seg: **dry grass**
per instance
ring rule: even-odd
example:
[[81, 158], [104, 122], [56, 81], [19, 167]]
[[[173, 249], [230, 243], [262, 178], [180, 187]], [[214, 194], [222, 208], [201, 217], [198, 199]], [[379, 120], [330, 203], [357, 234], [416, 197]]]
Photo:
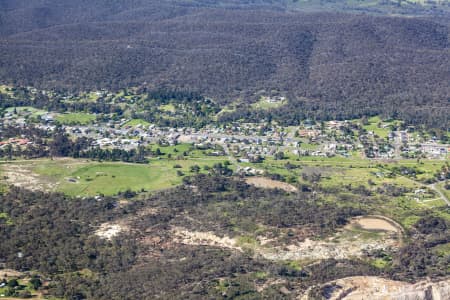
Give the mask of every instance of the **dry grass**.
[[294, 186], [290, 184], [283, 182], [270, 179], [262, 177], [250, 177], [246, 179], [246, 183], [253, 185], [257, 187], [264, 188], [274, 189], [276, 188], [284, 190], [288, 192], [296, 192], [297, 188]]

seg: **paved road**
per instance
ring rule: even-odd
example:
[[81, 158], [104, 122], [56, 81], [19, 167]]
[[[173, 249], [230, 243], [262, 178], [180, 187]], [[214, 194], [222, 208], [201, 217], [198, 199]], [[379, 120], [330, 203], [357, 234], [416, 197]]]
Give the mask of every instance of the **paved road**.
[[436, 184], [432, 184], [428, 187], [432, 189], [439, 194], [442, 199], [446, 202], [448, 206], [450, 206], [450, 202], [448, 198], [444, 195], [441, 190], [434, 185]]
[[220, 144], [223, 148], [223, 149], [229, 160], [231, 164], [235, 165], [239, 167], [239, 165], [236, 159], [230, 151], [227, 144], [225, 143], [220, 143]]
[[437, 188], [435, 184], [425, 185], [422, 183], [405, 176], [401, 176], [417, 184], [422, 188], [427, 187], [435, 191], [445, 203], [449, 206], [450, 206], [450, 201], [446, 196], [446, 195], [442, 193], [439, 188]]

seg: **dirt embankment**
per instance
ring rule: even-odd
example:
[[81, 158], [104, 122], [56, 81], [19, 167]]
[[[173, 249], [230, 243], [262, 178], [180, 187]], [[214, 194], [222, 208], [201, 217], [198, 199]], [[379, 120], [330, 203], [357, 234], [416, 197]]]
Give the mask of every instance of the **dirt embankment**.
[[26, 188], [33, 191], [37, 191], [41, 190], [46, 191], [53, 190], [56, 185], [48, 181], [43, 180], [40, 176], [32, 172], [31, 168], [34, 166], [32, 165], [25, 166], [13, 164], [1, 164], [2, 172], [2, 181], [7, 184], [16, 186]]
[[18, 277], [23, 276], [23, 273], [15, 270], [9, 269], [0, 269], [0, 279], [11, 277]]
[[286, 244], [273, 238], [268, 241], [266, 237], [260, 236], [251, 243], [242, 242], [239, 238], [227, 237], [220, 237], [211, 232], [206, 232], [190, 231], [184, 228], [178, 227], [171, 228], [174, 242], [183, 244], [196, 245], [205, 245], [230, 249], [241, 251], [246, 248], [251, 248], [258, 255], [270, 260], [319, 260], [332, 258], [341, 259], [345, 259], [355, 257], [362, 257], [376, 250], [384, 250], [393, 249], [399, 246], [401, 237], [400, 229], [383, 219], [372, 217], [355, 218], [344, 228], [329, 238], [322, 240], [307, 239], [301, 242], [295, 242], [290, 244]]
[[127, 225], [123, 224], [115, 223], [117, 224], [111, 223], [104, 223], [99, 226], [99, 228], [95, 231], [95, 235], [103, 239], [111, 240], [116, 236], [123, 232], [128, 231], [129, 229]]
[[[440, 300], [450, 299], [450, 279], [437, 282], [424, 281], [413, 284], [397, 281], [389, 280], [384, 278], [368, 276], [357, 276], [344, 278], [322, 285], [322, 290], [328, 294], [327, 299], [334, 300], [342, 299], [349, 300], [360, 300], [364, 299], [371, 300]], [[300, 300], [314, 300], [307, 293]]]
[[220, 237], [211, 232], [207, 232], [189, 231], [181, 227], [173, 227], [172, 230], [174, 241], [179, 243], [191, 245], [214, 246], [224, 248], [232, 249], [242, 251], [242, 248], [238, 246], [237, 242], [234, 238], [226, 237], [228, 236]]
[[363, 229], [370, 230], [377, 230], [390, 231], [399, 232], [398, 228], [394, 226], [390, 223], [385, 220], [377, 218], [360, 218], [355, 221], [356, 224], [360, 225]]
[[249, 177], [245, 180], [247, 184], [253, 185], [257, 187], [264, 188], [274, 189], [276, 188], [284, 190], [288, 192], [295, 192], [299, 190], [294, 186], [290, 184], [283, 182], [270, 179], [262, 177]]

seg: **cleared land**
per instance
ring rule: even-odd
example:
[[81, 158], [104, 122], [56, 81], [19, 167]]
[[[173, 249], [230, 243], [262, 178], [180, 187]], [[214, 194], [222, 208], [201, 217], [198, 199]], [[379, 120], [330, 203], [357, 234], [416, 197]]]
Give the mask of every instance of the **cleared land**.
[[[184, 228], [178, 227], [172, 228], [174, 242], [191, 245], [204, 245], [241, 251], [250, 250], [267, 259], [277, 261], [313, 261], [332, 258], [341, 259], [356, 257], [363, 257], [368, 251], [383, 250], [399, 247], [401, 236], [399, 229], [395, 227], [385, 220], [373, 218], [361, 218], [361, 219], [350, 220], [350, 224], [325, 240], [315, 240], [307, 238], [304, 241], [287, 244], [276, 238], [271, 238], [261, 235], [255, 238], [247, 236], [239, 236], [235, 237], [225, 236], [220, 237], [211, 232], [190, 231]], [[366, 226], [371, 226], [368, 229], [355, 226], [359, 222]], [[377, 223], [373, 222], [377, 219]]]
[[[138, 191], [143, 190], [149, 191], [165, 189], [181, 184], [182, 177], [177, 175], [177, 169], [186, 174], [190, 174], [190, 167], [196, 165], [203, 167], [207, 165], [211, 166], [218, 161], [205, 159], [187, 160], [153, 160], [148, 164], [132, 164], [117, 162], [111, 162], [105, 163], [85, 160], [65, 159], [59, 159], [53, 160], [46, 159], [3, 163], [0, 165], [3, 183], [16, 185], [37, 190], [58, 191], [73, 196], [112, 195], [128, 190]], [[177, 164], [178, 168], [174, 168]]]
[[[441, 282], [422, 281], [415, 284], [411, 284], [406, 282], [395, 281], [373, 276], [356, 276], [354, 277], [348, 277], [340, 279], [328, 284], [334, 285], [336, 287], [328, 299], [336, 300], [339, 299], [351, 300], [370, 299], [376, 300], [393, 299], [427, 299], [431, 291], [432, 295], [432, 299], [447, 299], [450, 294], [450, 284], [449, 280], [439, 281]], [[305, 296], [300, 299], [305, 300], [309, 298]]]
[[128, 230], [127, 226], [123, 224], [115, 224], [105, 223], [100, 225], [100, 226], [95, 233], [97, 236], [103, 239], [112, 240], [112, 238], [125, 231]]
[[364, 129], [372, 132], [376, 135], [383, 139], [387, 137], [390, 131], [389, 126], [389, 125], [393, 125], [397, 122], [391, 121], [393, 122], [386, 122], [382, 121], [380, 117], [376, 116], [368, 119], [368, 124], [363, 126]]
[[132, 119], [124, 124], [123, 127], [129, 126], [134, 127], [139, 125], [144, 126], [149, 126], [150, 124], [150, 123], [144, 120], [140, 119]]
[[288, 101], [284, 99], [282, 100], [274, 101], [267, 97], [261, 97], [261, 99], [257, 102], [252, 104], [251, 107], [255, 109], [266, 110], [267, 110], [280, 107], [286, 104], [287, 102]]
[[85, 125], [91, 123], [96, 120], [96, 116], [92, 114], [82, 113], [64, 113], [66, 114], [61, 114], [57, 115], [56, 120], [58, 123], [66, 125]]
[[176, 110], [175, 106], [172, 104], [165, 104], [167, 105], [163, 105], [159, 106], [159, 109], [166, 112], [175, 112]]
[[264, 188], [272, 188], [270, 189], [278, 188], [284, 190], [288, 192], [293, 192], [298, 191], [296, 187], [290, 184], [284, 182], [273, 180], [268, 178], [260, 177], [250, 177], [246, 179], [247, 184], [254, 185], [254, 186]]
[[376, 230], [389, 231], [398, 232], [401, 230], [400, 229], [392, 224], [392, 222], [389, 222], [383, 219], [372, 217], [366, 217], [364, 218], [360, 218], [354, 221], [356, 222], [354, 223], [362, 227], [363, 229], [368, 230]]

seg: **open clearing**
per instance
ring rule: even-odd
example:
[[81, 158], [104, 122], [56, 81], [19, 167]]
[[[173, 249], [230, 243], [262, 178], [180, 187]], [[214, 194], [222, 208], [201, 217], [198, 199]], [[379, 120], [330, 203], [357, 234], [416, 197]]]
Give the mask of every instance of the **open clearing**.
[[[212, 232], [189, 231], [185, 228], [179, 227], [172, 228], [174, 242], [183, 244], [209, 246], [231, 249], [239, 251], [243, 251], [248, 248], [266, 259], [277, 261], [291, 260], [306, 261], [326, 259], [332, 258], [339, 259], [348, 259], [354, 257], [363, 257], [369, 252], [380, 250], [386, 250], [396, 248], [400, 245], [401, 236], [398, 228], [392, 225], [387, 221], [370, 217], [371, 218], [352, 219], [349, 225], [335, 233], [334, 235], [324, 240], [319, 240], [307, 239], [303, 241], [286, 244], [281, 240], [274, 238], [270, 239], [264, 236], [259, 236], [255, 239], [242, 237], [232, 237], [226, 236], [220, 237]], [[370, 226], [369, 230], [355, 227], [355, 224], [361, 220], [365, 226]], [[380, 231], [374, 232], [375, 229]]]
[[398, 233], [402, 230], [398, 226], [394, 226], [394, 225], [393, 221], [389, 221], [385, 219], [374, 217], [363, 217], [361, 218], [357, 218], [350, 224], [355, 224], [366, 230], [373, 230], [392, 231]]
[[33, 173], [30, 169], [17, 164], [10, 164], [8, 165], [3, 165], [1, 174], [3, 179], [2, 181], [10, 184], [22, 187], [26, 187], [27, 189], [35, 191], [40, 190], [52, 190], [55, 188], [55, 184], [41, 179], [38, 174]]
[[112, 240], [112, 238], [125, 231], [128, 230], [127, 226], [123, 224], [118, 224], [104, 223], [103, 225], [102, 223], [95, 233], [98, 237], [109, 240]]
[[254, 109], [267, 110], [280, 107], [286, 104], [287, 102], [288, 101], [284, 98], [281, 98], [275, 101], [274, 99], [267, 97], [261, 97], [259, 101], [252, 104], [251, 105], [252, 108]]
[[174, 227], [172, 230], [173, 235], [176, 242], [189, 245], [215, 246], [217, 247], [237, 250], [242, 251], [242, 248], [238, 246], [237, 242], [234, 238], [226, 237], [220, 237], [216, 235], [212, 232], [193, 232], [185, 229], [181, 227]]
[[133, 119], [123, 124], [122, 128], [123, 127], [127, 127], [128, 126], [132, 127], [141, 126], [147, 127], [151, 124], [150, 123], [142, 119]]
[[[182, 177], [177, 175], [177, 170], [180, 170], [186, 174], [190, 174], [190, 167], [197, 164], [201, 167], [206, 165], [211, 166], [218, 161], [206, 159], [186, 160], [153, 160], [148, 164], [136, 164], [117, 162], [100, 162], [77, 159], [43, 159], [41, 160], [13, 161], [0, 163], [1, 181], [6, 184], [19, 186], [34, 190], [57, 191], [73, 196], [113, 195], [128, 190], [139, 191], [143, 189], [149, 191], [165, 189], [178, 185], [182, 182]], [[173, 168], [176, 164], [181, 168]]]
[[294, 186], [290, 184], [284, 182], [273, 180], [268, 178], [260, 177], [249, 177], [246, 179], [246, 183], [256, 186], [256, 187], [265, 188], [275, 189], [276, 188], [284, 190], [288, 192], [296, 192], [297, 188]]
[[[439, 199], [439, 194], [426, 193], [420, 200], [416, 200], [415, 190], [422, 189], [427, 185], [423, 181], [434, 178], [435, 174], [447, 163], [442, 160], [424, 160], [419, 163], [414, 160], [381, 161], [362, 159], [355, 157], [350, 158], [334, 157], [311, 157], [291, 158], [287, 160], [275, 160], [267, 157], [262, 163], [255, 164], [247, 163], [239, 163], [244, 167], [257, 168], [272, 174], [279, 174], [289, 179], [296, 178], [299, 184], [310, 184], [309, 178], [315, 174], [320, 174], [320, 179], [317, 184], [321, 187], [327, 189], [335, 189], [339, 191], [336, 195], [328, 194], [325, 200], [331, 203], [344, 206], [344, 205], [366, 209], [373, 214], [383, 215], [401, 224], [402, 228], [409, 228], [420, 219], [421, 211], [432, 210], [438, 215], [444, 218], [449, 218], [444, 201]], [[365, 201], [364, 197], [356, 197], [352, 191], [356, 188], [363, 188], [371, 193], [373, 202]], [[417, 178], [409, 177], [396, 171], [402, 167], [413, 168], [418, 172]], [[441, 191], [446, 192], [442, 183], [436, 185]], [[287, 161], [295, 167], [290, 169], [285, 168]], [[390, 189], [400, 191], [395, 195], [391, 195]], [[350, 192], [345, 192], [346, 187]]]
[[65, 113], [63, 114], [58, 114], [56, 117], [56, 121], [61, 124], [68, 125], [86, 125], [96, 120], [96, 116], [92, 114], [82, 113]]
[[[322, 287], [329, 287], [331, 294], [327, 299], [334, 300], [340, 299], [353, 300], [369, 299], [374, 300], [399, 299], [449, 299], [450, 295], [450, 280], [446, 280], [438, 282], [422, 281], [415, 284], [411, 284], [406, 282], [395, 281], [373, 276], [357, 276], [342, 278], [324, 285]], [[303, 300], [310, 300], [306, 295], [301, 298]]]

